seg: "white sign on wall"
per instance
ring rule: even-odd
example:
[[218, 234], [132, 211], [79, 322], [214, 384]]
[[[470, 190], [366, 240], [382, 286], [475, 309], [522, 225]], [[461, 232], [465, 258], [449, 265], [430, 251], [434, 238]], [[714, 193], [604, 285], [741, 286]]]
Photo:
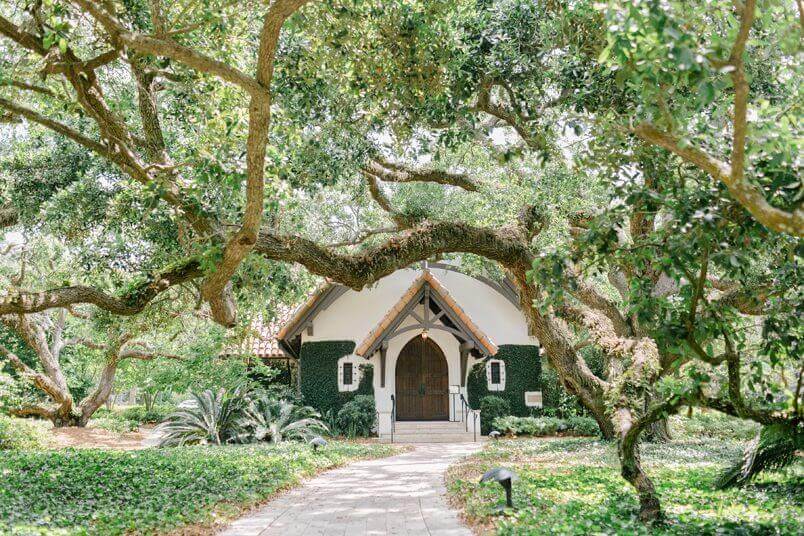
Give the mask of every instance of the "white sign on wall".
[[543, 408], [543, 399], [541, 391], [532, 391], [530, 392], [525, 392], [525, 406], [530, 407]]

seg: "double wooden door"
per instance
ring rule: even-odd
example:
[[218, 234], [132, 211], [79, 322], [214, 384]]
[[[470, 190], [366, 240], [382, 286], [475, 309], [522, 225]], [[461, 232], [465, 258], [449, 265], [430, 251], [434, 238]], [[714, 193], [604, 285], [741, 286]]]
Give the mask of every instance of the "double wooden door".
[[417, 336], [407, 343], [401, 351], [396, 364], [396, 393], [397, 405], [396, 412], [397, 420], [447, 420], [449, 415], [448, 365], [445, 357], [439, 346], [430, 339]]

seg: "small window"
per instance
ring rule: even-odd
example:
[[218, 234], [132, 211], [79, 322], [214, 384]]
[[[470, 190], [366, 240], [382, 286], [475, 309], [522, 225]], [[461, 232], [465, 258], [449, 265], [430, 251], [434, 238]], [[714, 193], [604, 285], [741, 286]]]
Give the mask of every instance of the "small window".
[[347, 362], [343, 364], [343, 385], [353, 385], [353, 363]]
[[504, 391], [506, 387], [506, 370], [504, 361], [496, 359], [487, 361], [485, 366], [486, 370], [487, 389], [490, 391], [499, 392]]
[[501, 383], [501, 373], [500, 362], [493, 362], [490, 364], [491, 382], [492, 384], [497, 385]]
[[351, 392], [357, 390], [362, 379], [362, 372], [358, 357], [353, 355], [342, 356], [338, 361], [337, 378], [339, 392]]

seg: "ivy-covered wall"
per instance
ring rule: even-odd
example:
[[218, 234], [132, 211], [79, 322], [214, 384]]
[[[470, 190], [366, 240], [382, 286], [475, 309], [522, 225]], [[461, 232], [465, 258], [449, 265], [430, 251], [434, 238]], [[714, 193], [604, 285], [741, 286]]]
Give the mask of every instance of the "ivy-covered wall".
[[338, 387], [338, 361], [341, 357], [351, 354], [356, 346], [354, 341], [316, 341], [304, 343], [301, 348], [300, 355], [301, 392], [305, 403], [324, 413], [330, 410], [338, 411], [343, 405], [358, 395], [373, 395], [373, 367], [367, 363], [361, 366], [363, 373], [359, 386], [354, 392], [339, 392]]
[[481, 399], [488, 395], [498, 396], [509, 401], [513, 415], [522, 416], [529, 416], [532, 410], [525, 405], [524, 395], [525, 391], [535, 391], [542, 390], [541, 381], [541, 362], [537, 346], [527, 345], [501, 345], [494, 358], [505, 362], [506, 374], [505, 390], [497, 392], [488, 392], [486, 374], [484, 362], [477, 362], [470, 371], [467, 380], [467, 386], [469, 403], [472, 408], [479, 408]]

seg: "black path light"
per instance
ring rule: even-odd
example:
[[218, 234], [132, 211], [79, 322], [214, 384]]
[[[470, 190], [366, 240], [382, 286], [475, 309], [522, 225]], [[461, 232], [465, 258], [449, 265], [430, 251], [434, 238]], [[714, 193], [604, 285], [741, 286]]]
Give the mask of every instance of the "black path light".
[[501, 434], [500, 432], [496, 430], [492, 430], [487, 436], [495, 440], [499, 439], [499, 438]]
[[518, 480], [518, 476], [510, 470], [503, 468], [494, 468], [485, 473], [480, 480], [480, 483], [490, 482], [493, 481], [498, 483], [505, 489], [506, 497], [506, 507], [513, 508], [512, 495], [512, 482]]
[[310, 440], [309, 444], [313, 446], [314, 453], [316, 450], [317, 452], [318, 447], [324, 447], [328, 444], [326, 440], [319, 436], [318, 436]]

